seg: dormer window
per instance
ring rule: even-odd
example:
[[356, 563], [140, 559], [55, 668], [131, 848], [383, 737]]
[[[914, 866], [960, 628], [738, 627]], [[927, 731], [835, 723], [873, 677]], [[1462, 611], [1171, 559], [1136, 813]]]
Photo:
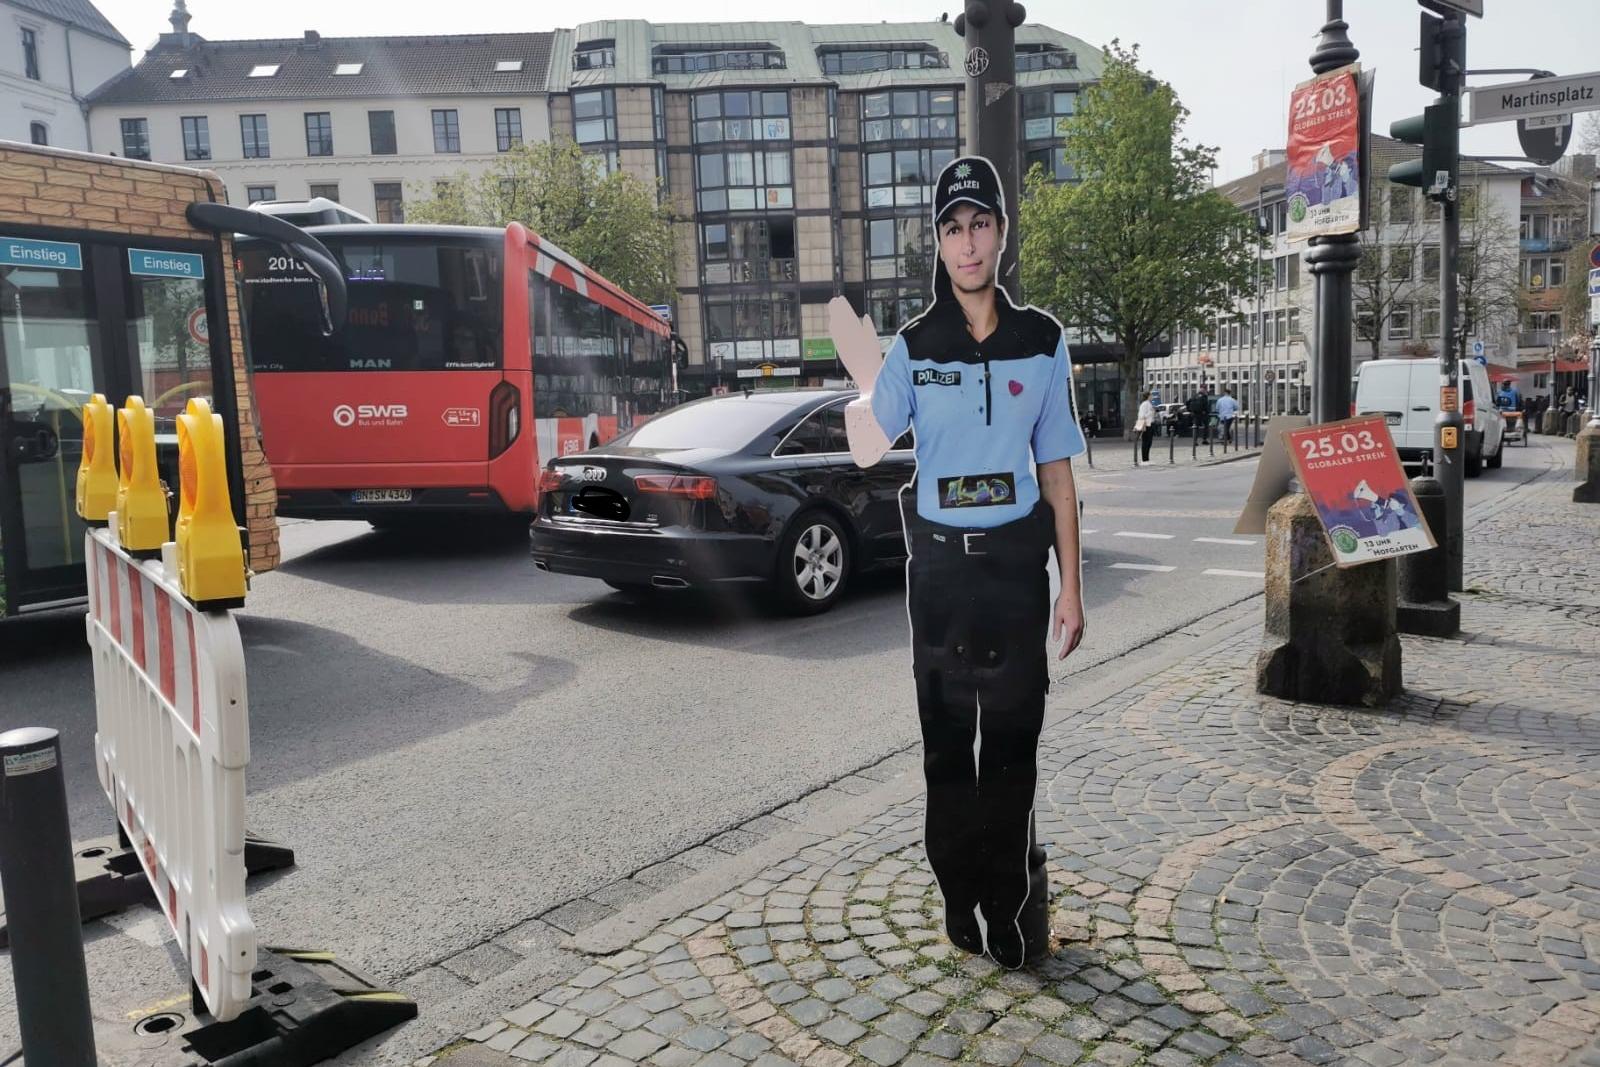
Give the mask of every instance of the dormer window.
[[581, 70], [611, 68], [615, 66], [615, 50], [614, 39], [596, 39], [578, 43], [574, 51], [573, 58], [573, 70]]
[[1016, 48], [1016, 64], [1015, 68], [1017, 73], [1056, 70], [1070, 70], [1078, 68], [1076, 54], [1060, 46], [1051, 44], [1019, 44]]
[[830, 75], [843, 75], [902, 69], [946, 69], [949, 65], [947, 54], [927, 47], [910, 46], [885, 49], [868, 46], [832, 46], [819, 49], [818, 54], [824, 73]]
[[248, 76], [252, 78], [265, 78], [274, 77], [278, 72], [280, 68], [280, 64], [260, 64], [252, 67]]
[[337, 64], [334, 73], [337, 76], [346, 76], [359, 75], [362, 71], [364, 64], [361, 62], [342, 62]]
[[704, 46], [656, 46], [653, 52], [653, 72], [659, 74], [688, 74], [727, 70], [786, 69], [786, 58], [782, 50], [770, 44], [728, 44], [714, 50], [705, 50]]
[[519, 59], [512, 60], [500, 60], [495, 63], [495, 72], [500, 73], [506, 73], [521, 72], [523, 69], [523, 60]]
[[174, 80], [180, 80], [184, 78], [188, 75], [188, 68], [177, 68], [170, 72], [169, 79]]

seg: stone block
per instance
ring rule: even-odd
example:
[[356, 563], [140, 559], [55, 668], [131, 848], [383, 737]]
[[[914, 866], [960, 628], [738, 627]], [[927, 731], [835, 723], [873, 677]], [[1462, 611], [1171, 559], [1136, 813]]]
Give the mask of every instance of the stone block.
[[1267, 522], [1266, 639], [1256, 663], [1257, 691], [1288, 700], [1373, 707], [1382, 705], [1401, 691], [1401, 648], [1396, 628], [1397, 575], [1393, 559], [1347, 568], [1334, 568], [1332, 553], [1309, 497], [1303, 494], [1289, 494], [1270, 509]]
[[1575, 473], [1580, 483], [1573, 491], [1573, 501], [1579, 503], [1600, 503], [1600, 425], [1590, 424], [1577, 435]]

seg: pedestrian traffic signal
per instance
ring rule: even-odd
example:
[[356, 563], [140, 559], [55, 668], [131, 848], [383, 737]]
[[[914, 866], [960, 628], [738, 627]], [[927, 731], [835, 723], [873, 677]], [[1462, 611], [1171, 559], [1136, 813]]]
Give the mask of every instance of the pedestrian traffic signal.
[[1393, 183], [1420, 188], [1432, 199], [1445, 199], [1454, 186], [1459, 157], [1459, 100], [1427, 106], [1423, 114], [1396, 121], [1391, 125], [1390, 134], [1396, 140], [1421, 146], [1422, 158], [1393, 164], [1388, 171], [1388, 179]]

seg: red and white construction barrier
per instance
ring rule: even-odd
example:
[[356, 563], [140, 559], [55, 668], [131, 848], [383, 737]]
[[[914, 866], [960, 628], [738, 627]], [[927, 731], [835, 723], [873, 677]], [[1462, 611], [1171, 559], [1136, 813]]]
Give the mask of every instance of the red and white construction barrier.
[[251, 996], [251, 975], [257, 964], [257, 932], [245, 906], [245, 771], [249, 761], [247, 685], [241, 637], [231, 612], [199, 612], [181, 592], [174, 544], [165, 545], [161, 561], [137, 561], [118, 546], [114, 516], [108, 529], [90, 529], [86, 541], [90, 602], [86, 628], [93, 658], [97, 723], [96, 760], [100, 781], [141, 862], [212, 1016], [223, 1021], [234, 1018]]

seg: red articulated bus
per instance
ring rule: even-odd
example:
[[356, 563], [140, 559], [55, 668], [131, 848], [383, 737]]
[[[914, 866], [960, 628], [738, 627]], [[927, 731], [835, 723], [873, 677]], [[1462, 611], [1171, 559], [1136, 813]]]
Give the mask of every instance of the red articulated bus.
[[652, 310], [547, 241], [514, 222], [504, 229], [413, 225], [345, 225], [309, 227], [340, 262], [347, 280], [348, 309], [344, 326], [332, 338], [321, 335], [318, 292], [305, 265], [269, 246], [241, 240], [238, 251], [243, 313], [265, 451], [278, 484], [278, 515], [290, 517], [365, 519], [384, 526], [423, 516], [465, 512], [533, 514], [544, 461], [603, 444], [674, 402], [671, 328]]

